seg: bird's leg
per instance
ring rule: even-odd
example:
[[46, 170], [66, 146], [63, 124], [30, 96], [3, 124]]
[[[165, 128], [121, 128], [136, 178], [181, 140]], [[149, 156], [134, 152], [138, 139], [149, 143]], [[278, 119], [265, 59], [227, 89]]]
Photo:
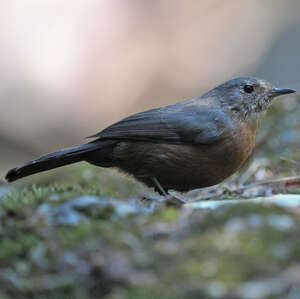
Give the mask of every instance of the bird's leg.
[[165, 197], [165, 201], [167, 205], [178, 206], [178, 207], [182, 206], [185, 202], [181, 199], [174, 196], [175, 195], [170, 195], [167, 190], [164, 189], [159, 182], [154, 176], [152, 179], [154, 183], [155, 187], [155, 191], [157, 191], [160, 195]]
[[165, 190], [161, 185], [158, 180], [154, 177], [152, 179], [154, 183], [155, 187], [154, 189], [161, 195], [167, 197], [169, 195], [167, 190], [166, 192]]

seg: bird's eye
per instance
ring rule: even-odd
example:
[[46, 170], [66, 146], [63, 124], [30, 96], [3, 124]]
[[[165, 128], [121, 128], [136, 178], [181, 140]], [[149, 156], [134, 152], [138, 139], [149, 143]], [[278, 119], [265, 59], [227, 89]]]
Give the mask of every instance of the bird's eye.
[[251, 93], [255, 90], [254, 89], [252, 85], [245, 85], [244, 88], [243, 88], [246, 93]]

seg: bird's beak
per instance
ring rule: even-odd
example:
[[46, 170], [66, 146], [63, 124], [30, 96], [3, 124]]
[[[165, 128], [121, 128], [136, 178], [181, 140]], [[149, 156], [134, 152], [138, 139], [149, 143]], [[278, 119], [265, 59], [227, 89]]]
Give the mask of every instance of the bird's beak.
[[273, 88], [271, 91], [271, 95], [274, 97], [282, 95], [291, 94], [291, 93], [295, 93], [296, 91], [295, 89], [283, 88]]

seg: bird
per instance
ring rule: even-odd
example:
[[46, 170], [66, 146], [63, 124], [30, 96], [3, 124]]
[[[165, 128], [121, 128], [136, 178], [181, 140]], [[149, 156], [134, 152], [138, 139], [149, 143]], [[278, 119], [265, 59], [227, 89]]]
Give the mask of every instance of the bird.
[[153, 109], [138, 113], [125, 118], [107, 127], [95, 135], [89, 136], [92, 141], [76, 147], [57, 151], [28, 162], [9, 171], [6, 176], [6, 181], [11, 182], [33, 174], [78, 162], [84, 161], [97, 166], [117, 168], [131, 175], [149, 187], [153, 188], [162, 195], [168, 194], [169, 189], [183, 192], [218, 184], [237, 171], [244, 165], [254, 150], [256, 135], [264, 115], [276, 97], [296, 92], [295, 89], [274, 87], [271, 83], [263, 79], [251, 77], [240, 77], [226, 82], [209, 91], [200, 97]]

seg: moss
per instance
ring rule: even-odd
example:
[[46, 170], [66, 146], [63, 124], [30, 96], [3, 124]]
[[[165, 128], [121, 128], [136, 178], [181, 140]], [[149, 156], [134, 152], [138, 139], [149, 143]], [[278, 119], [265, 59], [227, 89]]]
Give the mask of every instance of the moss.
[[[299, 216], [297, 210], [291, 211], [272, 205], [246, 204], [237, 204], [211, 211], [177, 209], [170, 207], [146, 210], [140, 209], [142, 192], [151, 192], [129, 178], [112, 171], [99, 171], [93, 167], [74, 167], [68, 176], [59, 175], [56, 183], [52, 185], [50, 176], [35, 178], [35, 184], [26, 186], [19, 185], [14, 192], [0, 200], [0, 298], [85, 298], [165, 298], [218, 298], [239, 298], [234, 295], [237, 288], [246, 282], [277, 277], [300, 261]], [[75, 211], [85, 219], [72, 226], [54, 224], [47, 220], [48, 213], [79, 196], [88, 194], [98, 196], [114, 203]], [[118, 214], [118, 204], [125, 200], [138, 207], [131, 213]], [[226, 196], [238, 196], [227, 191]], [[281, 298], [285, 297], [282, 289]]]
[[107, 299], [142, 299], [140, 298], [147, 299], [154, 299], [158, 298], [165, 299], [176, 299], [183, 298], [170, 293], [167, 289], [165, 290], [156, 290], [152, 288], [146, 287], [148, 286], [144, 286], [139, 288], [126, 290], [119, 290], [108, 296]]
[[38, 245], [41, 240], [36, 236], [31, 234], [27, 235], [25, 235], [17, 233], [17, 234], [10, 238], [1, 238], [0, 255], [0, 263], [1, 265], [5, 265], [9, 264], [12, 260], [26, 257], [30, 249], [37, 245]]
[[171, 207], [167, 208], [166, 208], [158, 210], [156, 214], [149, 218], [150, 220], [154, 222], [157, 221], [162, 221], [167, 223], [171, 223], [177, 221], [178, 219], [179, 212], [177, 208]]

